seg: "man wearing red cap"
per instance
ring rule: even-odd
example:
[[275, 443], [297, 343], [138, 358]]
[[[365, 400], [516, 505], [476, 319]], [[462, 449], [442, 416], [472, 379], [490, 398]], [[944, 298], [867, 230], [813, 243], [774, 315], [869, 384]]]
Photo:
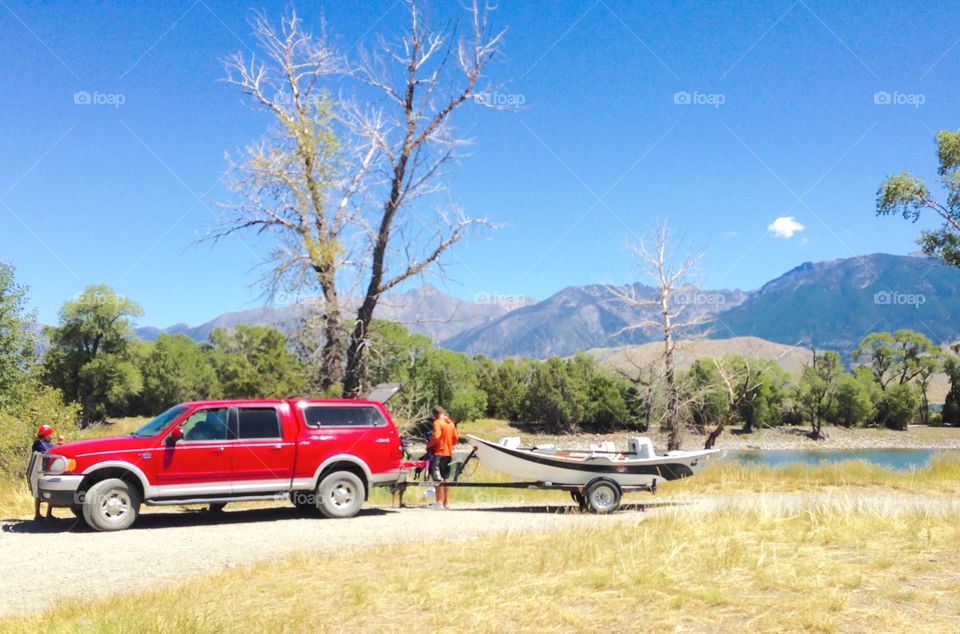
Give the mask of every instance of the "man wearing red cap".
[[[37, 433], [37, 438], [34, 442], [32, 448], [33, 452], [42, 454], [47, 452], [55, 446], [52, 440], [54, 429], [49, 425], [43, 424], [39, 426]], [[40, 521], [44, 519], [40, 512], [41, 500], [34, 490], [35, 498], [35, 512], [34, 521]], [[52, 507], [48, 502], [46, 519], [54, 519], [52, 512]], [[60, 437], [57, 440], [62, 443], [64, 438]]]

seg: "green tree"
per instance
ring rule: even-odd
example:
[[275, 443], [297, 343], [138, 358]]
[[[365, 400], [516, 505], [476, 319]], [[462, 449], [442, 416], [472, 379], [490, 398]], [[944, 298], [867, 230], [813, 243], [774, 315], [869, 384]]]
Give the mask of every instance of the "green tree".
[[558, 357], [553, 357], [537, 365], [531, 381], [524, 407], [525, 420], [541, 424], [547, 433], [556, 434], [574, 433], [579, 422], [585, 419], [584, 403], [587, 397], [587, 387], [568, 371], [568, 362]]
[[0, 410], [10, 404], [15, 388], [25, 380], [35, 360], [36, 341], [31, 329], [32, 319], [25, 311], [26, 295], [27, 289], [15, 282], [15, 269], [11, 266], [0, 262]]
[[954, 344], [950, 349], [952, 353], [944, 358], [944, 371], [948, 376], [950, 383], [950, 387], [945, 399], [942, 416], [943, 423], [946, 425], [960, 425], [960, 358], [957, 356], [960, 351], [960, 344]]
[[210, 356], [202, 345], [183, 334], [170, 335], [162, 333], [151, 347], [141, 366], [141, 371], [143, 378], [142, 413], [157, 413], [177, 403], [221, 397], [222, 390]]
[[45, 328], [44, 332], [50, 345], [43, 362], [43, 375], [48, 384], [61, 390], [66, 400], [80, 403], [83, 426], [104, 420], [106, 416], [124, 412], [132, 398], [140, 391], [142, 384], [140, 372], [131, 357], [132, 318], [143, 314], [142, 308], [130, 300], [118, 295], [107, 285], [88, 286], [73, 300], [65, 302], [60, 312], [59, 326]]
[[486, 394], [477, 385], [477, 366], [464, 354], [442, 349], [431, 349], [418, 357], [411, 371], [410, 397], [416, 417], [420, 418], [428, 414], [431, 407], [438, 404], [444, 407], [457, 423], [483, 417], [487, 407]]
[[478, 370], [478, 386], [488, 394], [488, 415], [496, 418], [519, 422], [525, 415], [524, 409], [530, 387], [540, 361], [528, 358], [507, 358], [498, 365], [493, 373], [488, 372], [487, 360], [481, 361]]
[[830, 416], [836, 395], [837, 381], [843, 370], [838, 352], [833, 351], [819, 352], [814, 350], [812, 365], [804, 366], [797, 392], [798, 401], [804, 413], [812, 426], [811, 437], [817, 439], [823, 438], [822, 429], [823, 422]]
[[943, 219], [943, 225], [936, 231], [923, 230], [918, 242], [926, 254], [942, 257], [949, 265], [960, 266], [960, 131], [954, 132], [943, 130], [937, 133], [936, 138], [940, 180], [947, 193], [945, 202], [936, 201], [923, 180], [906, 171], [888, 177], [878, 189], [876, 211], [877, 215], [901, 214], [905, 219], [916, 222], [923, 210], [931, 211]]
[[904, 383], [890, 386], [884, 393], [877, 406], [877, 419], [878, 423], [890, 429], [905, 431], [908, 424], [915, 419], [919, 402], [916, 389], [912, 384]]
[[835, 424], [847, 427], [854, 427], [861, 426], [872, 418], [874, 405], [868, 388], [852, 374], [843, 373], [837, 379], [834, 409], [830, 414], [831, 421]]
[[894, 379], [897, 372], [896, 365], [897, 350], [893, 336], [890, 332], [878, 332], [870, 334], [858, 345], [853, 354], [854, 360], [870, 368], [881, 390], [885, 390], [888, 384]]
[[275, 327], [240, 325], [230, 330], [216, 328], [210, 334], [211, 348], [209, 352], [224, 398], [287, 398], [304, 392], [307, 386], [307, 368], [287, 349], [287, 337]]

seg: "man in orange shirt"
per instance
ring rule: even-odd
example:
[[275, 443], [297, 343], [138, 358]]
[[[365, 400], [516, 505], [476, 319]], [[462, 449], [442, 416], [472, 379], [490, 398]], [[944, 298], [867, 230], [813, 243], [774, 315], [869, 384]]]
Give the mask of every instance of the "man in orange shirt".
[[[446, 481], [450, 473], [450, 465], [454, 448], [459, 439], [458, 433], [455, 425], [441, 406], [437, 405], [433, 410], [433, 432], [427, 446], [427, 450], [433, 454], [434, 480]], [[449, 488], [441, 485], [437, 490], [437, 502], [442, 504], [443, 508], [448, 508], [449, 496]]]

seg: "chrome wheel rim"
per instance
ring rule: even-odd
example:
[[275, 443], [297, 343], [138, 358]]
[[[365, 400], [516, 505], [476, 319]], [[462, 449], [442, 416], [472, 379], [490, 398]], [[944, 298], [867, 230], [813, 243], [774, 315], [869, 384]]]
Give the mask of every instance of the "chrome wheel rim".
[[330, 497], [333, 505], [338, 508], [349, 506], [353, 501], [355, 497], [355, 492], [350, 482], [346, 481], [338, 481], [332, 489]]
[[594, 489], [591, 495], [591, 502], [596, 509], [603, 511], [610, 510], [615, 505], [615, 495], [613, 490], [609, 487], [604, 486]]
[[111, 522], [117, 522], [122, 521], [131, 510], [132, 504], [129, 496], [124, 491], [118, 490], [113, 490], [106, 493], [99, 502], [98, 507], [100, 517], [105, 520]]

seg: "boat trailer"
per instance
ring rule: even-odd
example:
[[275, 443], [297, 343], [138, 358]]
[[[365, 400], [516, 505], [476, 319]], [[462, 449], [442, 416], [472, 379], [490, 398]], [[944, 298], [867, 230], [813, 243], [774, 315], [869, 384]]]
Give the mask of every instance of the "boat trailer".
[[[399, 506], [403, 508], [403, 495], [408, 487], [430, 486], [435, 487], [462, 487], [568, 491], [581, 510], [601, 514], [614, 513], [620, 506], [623, 494], [642, 491], [656, 494], [658, 480], [654, 479], [650, 485], [622, 485], [609, 478], [599, 476], [583, 484], [556, 483], [541, 481], [495, 482], [460, 482], [459, 478], [468, 462], [476, 457], [474, 448], [464, 461], [456, 462], [451, 481], [416, 480], [399, 482], [392, 487], [393, 494], [399, 497]], [[423, 460], [406, 464], [411, 468], [424, 469]]]

